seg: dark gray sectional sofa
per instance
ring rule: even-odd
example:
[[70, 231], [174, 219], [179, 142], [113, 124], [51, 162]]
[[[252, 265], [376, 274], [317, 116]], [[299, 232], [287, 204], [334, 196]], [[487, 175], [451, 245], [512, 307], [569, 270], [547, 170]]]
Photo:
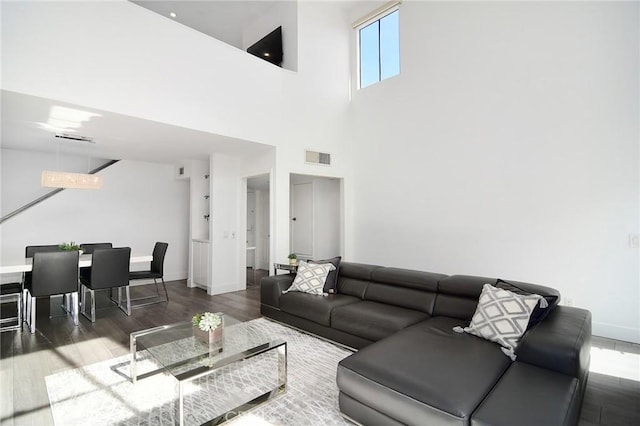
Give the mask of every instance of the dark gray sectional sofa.
[[[558, 305], [560, 294], [551, 288], [524, 283], [509, 283], [493, 278], [441, 274], [343, 262], [339, 270], [337, 292], [324, 297], [298, 292], [281, 293], [292, 284], [294, 274], [265, 277], [261, 283], [261, 313], [265, 316], [359, 350], [340, 362], [337, 373], [340, 409], [344, 416], [358, 423], [369, 425], [415, 424], [420, 425], [528, 426], [577, 424], [587, 379], [590, 358], [591, 316], [589, 311]], [[545, 310], [533, 313], [542, 320], [528, 330], [516, 350], [517, 359], [513, 361], [502, 353], [497, 344], [466, 333], [455, 333], [452, 327], [468, 325], [475, 311], [484, 283], [495, 285], [515, 285], [518, 289], [544, 296], [550, 306]]]

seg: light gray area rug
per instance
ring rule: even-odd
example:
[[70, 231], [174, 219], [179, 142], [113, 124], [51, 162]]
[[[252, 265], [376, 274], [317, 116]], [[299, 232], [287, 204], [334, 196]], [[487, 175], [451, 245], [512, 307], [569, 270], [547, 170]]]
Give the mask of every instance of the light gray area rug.
[[[166, 373], [159, 373], [133, 384], [129, 379], [129, 356], [125, 356], [48, 376], [45, 378], [55, 425], [177, 425], [178, 390], [177, 381]], [[284, 339], [288, 346], [287, 391], [281, 396], [241, 415], [226, 423], [232, 425], [343, 425], [349, 424], [340, 415], [338, 405], [338, 391], [335, 380], [338, 362], [352, 353], [347, 350], [322, 340], [262, 318], [241, 324], [250, 333], [261, 333], [272, 339]], [[185, 407], [185, 425], [198, 425], [271, 389], [277, 384], [277, 355], [271, 351], [263, 355], [226, 367], [211, 375], [193, 382], [186, 388]], [[139, 372], [158, 369], [148, 357], [139, 363]]]

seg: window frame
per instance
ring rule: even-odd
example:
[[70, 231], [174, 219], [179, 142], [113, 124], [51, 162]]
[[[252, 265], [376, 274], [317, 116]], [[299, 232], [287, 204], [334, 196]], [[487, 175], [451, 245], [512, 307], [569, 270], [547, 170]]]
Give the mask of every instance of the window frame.
[[[401, 71], [400, 54], [400, 45], [398, 45], [398, 73], [384, 79], [381, 78], [381, 71], [382, 67], [380, 58], [379, 60], [379, 80], [366, 86], [362, 87], [361, 45], [361, 30], [370, 25], [397, 11], [398, 11], [398, 41], [400, 38], [400, 14], [399, 12], [402, 1], [393, 1], [377, 9], [354, 23], [353, 28], [355, 31], [356, 57], [355, 55], [356, 63], [356, 86], [357, 90], [372, 86], [385, 80], [400, 75]], [[378, 54], [381, 54], [379, 42], [378, 50]], [[380, 24], [379, 24], [378, 32], [380, 28]]]

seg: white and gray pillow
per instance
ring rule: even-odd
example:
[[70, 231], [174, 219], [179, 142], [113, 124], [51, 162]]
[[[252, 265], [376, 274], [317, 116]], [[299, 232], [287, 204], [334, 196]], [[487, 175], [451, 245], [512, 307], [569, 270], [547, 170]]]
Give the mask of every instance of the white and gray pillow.
[[465, 332], [500, 344], [502, 352], [515, 361], [516, 357], [515, 350], [520, 340], [526, 331], [531, 314], [539, 303], [541, 308], [547, 308], [547, 301], [541, 296], [536, 294], [524, 295], [519, 295], [507, 290], [497, 288], [489, 284], [484, 284], [476, 310], [468, 327], [455, 327], [454, 332]]
[[324, 286], [330, 272], [336, 269], [331, 263], [314, 264], [310, 264], [304, 261], [299, 261], [296, 276], [291, 286], [286, 290], [282, 292], [285, 293], [292, 291], [297, 291], [322, 296], [324, 293]]
[[341, 262], [341, 255], [333, 258], [324, 260], [309, 260], [308, 263], [311, 264], [321, 264], [330, 263], [336, 268], [329, 273], [324, 286], [324, 293], [333, 294], [337, 292], [337, 287], [338, 275]]

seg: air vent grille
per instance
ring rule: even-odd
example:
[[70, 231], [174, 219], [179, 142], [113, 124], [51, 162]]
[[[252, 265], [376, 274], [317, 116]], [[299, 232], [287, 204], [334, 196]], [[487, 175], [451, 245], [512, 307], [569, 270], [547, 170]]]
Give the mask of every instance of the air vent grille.
[[305, 159], [306, 163], [314, 164], [329, 165], [331, 164], [331, 154], [308, 150], [305, 150]]
[[77, 141], [92, 143], [93, 143], [93, 138], [85, 136], [77, 135], [63, 133], [59, 133], [54, 135], [56, 136], [54, 137], [58, 138]]

